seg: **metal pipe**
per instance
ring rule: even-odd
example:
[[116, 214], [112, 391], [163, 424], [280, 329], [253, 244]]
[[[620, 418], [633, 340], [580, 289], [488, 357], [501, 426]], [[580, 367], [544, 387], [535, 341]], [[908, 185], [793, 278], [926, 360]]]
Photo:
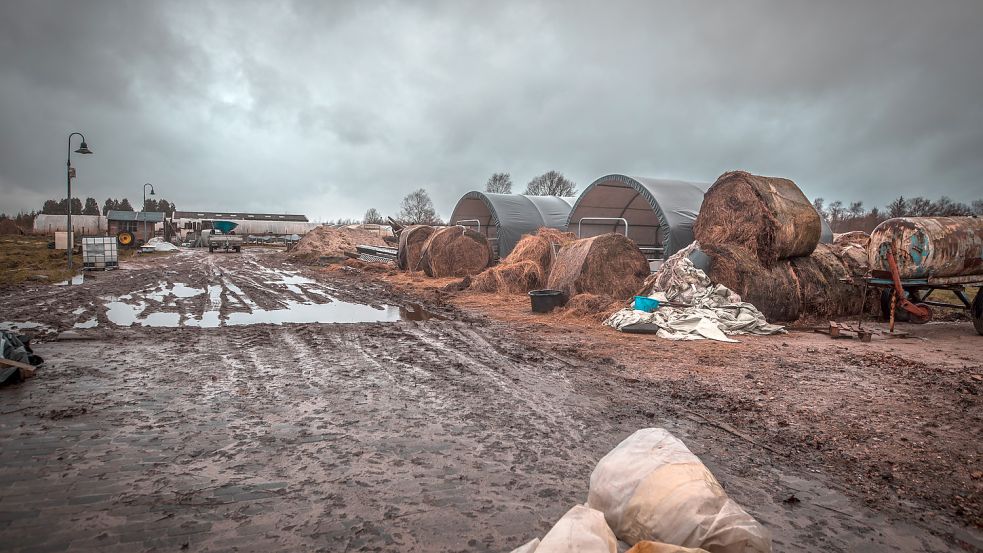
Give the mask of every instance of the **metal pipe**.
[[465, 226], [460, 223], [469, 223], [474, 222], [477, 226], [477, 232], [481, 233], [481, 224], [479, 219], [465, 219], [456, 221], [452, 224], [456, 226]]
[[[629, 226], [628, 222], [625, 218], [617, 217], [583, 217], [578, 222], [578, 230], [577, 234], [578, 238], [582, 238], [581, 232], [582, 222], [586, 220], [603, 221], [620, 221], [624, 223], [625, 227], [625, 235], [627, 238], [628, 234]], [[615, 225], [615, 229], [618, 227]]]

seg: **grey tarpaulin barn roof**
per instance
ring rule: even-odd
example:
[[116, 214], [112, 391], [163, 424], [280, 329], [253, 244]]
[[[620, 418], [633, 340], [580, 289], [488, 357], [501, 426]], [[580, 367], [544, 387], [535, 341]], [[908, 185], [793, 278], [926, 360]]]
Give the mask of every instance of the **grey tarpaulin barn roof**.
[[[618, 173], [598, 178], [580, 194], [569, 215], [568, 227], [571, 232], [582, 232], [582, 238], [612, 232], [624, 232], [624, 222], [615, 219], [626, 219], [628, 224], [628, 235], [650, 259], [663, 259], [693, 242], [692, 226], [700, 209], [704, 195], [710, 184], [626, 176]], [[609, 218], [605, 220], [586, 220], [579, 224], [582, 218]]]
[[534, 196], [528, 195], [488, 193], [477, 191], [471, 191], [464, 195], [455, 206], [450, 220], [451, 224], [463, 224], [475, 227], [474, 219], [480, 222], [480, 232], [492, 241], [497, 243], [497, 252], [500, 257], [505, 257], [511, 252], [522, 235], [532, 233], [542, 226], [566, 231], [567, 220], [574, 198], [551, 196]]

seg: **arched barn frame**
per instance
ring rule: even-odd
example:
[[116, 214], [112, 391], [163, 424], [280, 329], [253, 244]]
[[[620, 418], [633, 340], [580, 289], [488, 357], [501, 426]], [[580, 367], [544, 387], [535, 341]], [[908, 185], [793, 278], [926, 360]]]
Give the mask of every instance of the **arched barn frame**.
[[566, 230], [567, 221], [574, 198], [550, 196], [532, 196], [528, 195], [488, 193], [477, 191], [471, 191], [464, 195], [455, 206], [449, 223], [453, 225], [464, 225], [478, 231], [489, 239], [496, 257], [506, 257], [512, 250], [522, 235], [532, 233], [542, 227]]
[[710, 184], [626, 176], [618, 173], [598, 178], [579, 195], [571, 211], [568, 221], [568, 229], [582, 238], [613, 232], [624, 233], [635, 242], [650, 261], [664, 259], [691, 243], [693, 239], [692, 227], [701, 206], [704, 195]]

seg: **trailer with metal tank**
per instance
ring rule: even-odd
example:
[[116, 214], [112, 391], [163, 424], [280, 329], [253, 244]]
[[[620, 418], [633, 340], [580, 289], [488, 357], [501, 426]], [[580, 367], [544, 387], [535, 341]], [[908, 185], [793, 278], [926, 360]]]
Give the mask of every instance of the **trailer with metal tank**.
[[[968, 309], [977, 332], [983, 336], [983, 293], [979, 287], [972, 301], [967, 294], [969, 288], [983, 286], [983, 218], [973, 217], [905, 217], [888, 219], [872, 231], [868, 252], [871, 271], [866, 281], [867, 285], [884, 288], [881, 297], [882, 312], [889, 315], [892, 328], [895, 319], [920, 323], [929, 322], [933, 318], [932, 306]], [[939, 290], [949, 290], [960, 300], [959, 304], [931, 299], [930, 295]]]
[[219, 251], [240, 253], [243, 242], [243, 238], [235, 234], [235, 230], [238, 224], [230, 221], [213, 221], [212, 226], [212, 231], [207, 237], [207, 243], [209, 252]]

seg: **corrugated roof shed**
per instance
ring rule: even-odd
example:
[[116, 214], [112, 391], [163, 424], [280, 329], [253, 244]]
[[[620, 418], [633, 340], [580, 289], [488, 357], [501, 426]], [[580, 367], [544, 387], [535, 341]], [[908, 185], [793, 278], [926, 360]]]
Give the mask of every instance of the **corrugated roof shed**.
[[300, 214], [274, 214], [227, 212], [192, 211], [175, 211], [173, 217], [177, 219], [217, 219], [277, 221], [300, 222], [308, 222], [308, 218], [304, 215]]
[[141, 222], [145, 221], [155, 223], [164, 221], [164, 213], [160, 212], [142, 212], [109, 210], [106, 218], [111, 221], [136, 221]]

